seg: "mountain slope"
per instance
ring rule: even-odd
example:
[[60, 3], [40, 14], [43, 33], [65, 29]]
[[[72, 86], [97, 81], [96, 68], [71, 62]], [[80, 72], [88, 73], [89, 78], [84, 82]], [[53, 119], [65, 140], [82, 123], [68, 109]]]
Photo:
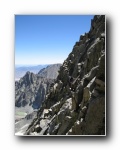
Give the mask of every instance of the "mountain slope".
[[40, 77], [39, 76], [34, 74], [34, 73], [27, 72], [24, 77], [19, 80], [19, 82], [15, 82], [15, 106], [18, 107], [24, 107], [29, 104], [31, 106], [35, 109], [38, 109], [40, 106], [42, 102], [45, 98], [45, 96], [48, 91], [50, 85], [53, 81], [52, 79], [48, 79]]
[[76, 42], [71, 53], [70, 53], [68, 57], [60, 68], [59, 74], [54, 84], [50, 89], [50, 91], [47, 95], [47, 97], [43, 104], [37, 113], [37, 118], [32, 121], [25, 134], [30, 135], [105, 135], [105, 93], [105, 15], [96, 15], [91, 22], [91, 28], [89, 32], [84, 35], [80, 36], [80, 41]]
[[38, 74], [35, 74], [28, 71], [18, 82], [16, 80], [15, 85], [15, 106], [18, 107], [23, 107], [29, 104], [31, 106], [35, 109], [36, 108], [38, 109], [43, 101], [44, 101], [46, 93], [48, 92], [49, 88], [51, 83], [54, 82], [54, 78], [55, 80], [58, 74], [58, 71], [61, 65], [59, 64], [55, 64], [53, 65], [48, 66], [45, 68], [40, 70]]
[[38, 72], [39, 76], [44, 77], [48, 79], [56, 79], [58, 75], [58, 72], [60, 68], [61, 64], [52, 64], [54, 65], [50, 65], [45, 68], [42, 69]]
[[[34, 118], [36, 114], [36, 109], [40, 108], [41, 105], [45, 99], [47, 94], [49, 90], [51, 85], [54, 81], [57, 76], [57, 72], [60, 66], [59, 64], [51, 66], [44, 69], [47, 74], [47, 76], [41, 71], [42, 75], [35, 74], [30, 72], [26, 72], [26, 73], [20, 80], [15, 82], [15, 120], [15, 129], [16, 135], [23, 134], [27, 128], [27, 127], [31, 122]], [[50, 77], [52, 78], [54, 79], [50, 79]], [[46, 77], [49, 77], [49, 79], [47, 78]]]

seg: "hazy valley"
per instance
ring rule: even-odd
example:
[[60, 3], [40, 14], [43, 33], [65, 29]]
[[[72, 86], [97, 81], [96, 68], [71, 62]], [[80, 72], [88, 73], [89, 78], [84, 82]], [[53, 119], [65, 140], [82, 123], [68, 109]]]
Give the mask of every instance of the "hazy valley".
[[25, 75], [27, 71], [29, 71], [36, 74], [42, 69], [48, 66], [49, 65], [28, 65], [30, 66], [26, 65], [15, 65], [15, 80], [18, 80]]

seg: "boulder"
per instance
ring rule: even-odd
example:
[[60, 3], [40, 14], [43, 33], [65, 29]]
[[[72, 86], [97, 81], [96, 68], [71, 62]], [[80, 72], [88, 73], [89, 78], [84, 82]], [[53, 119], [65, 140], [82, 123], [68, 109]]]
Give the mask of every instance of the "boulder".
[[66, 116], [64, 120], [63, 120], [59, 129], [57, 135], [65, 135], [69, 130], [73, 124], [74, 123], [74, 119], [73, 118], [69, 116], [70, 117]]
[[52, 110], [53, 115], [57, 113], [58, 113], [59, 110], [61, 105], [60, 102], [57, 102], [57, 103], [53, 105], [50, 109]]
[[85, 117], [85, 127], [84, 134], [87, 135], [98, 135], [105, 134], [105, 117], [104, 119], [105, 115], [105, 97], [103, 96], [100, 97], [100, 96], [96, 98], [93, 98], [89, 104], [89, 105], [86, 116]]
[[38, 123], [35, 127], [35, 132], [39, 133], [41, 130], [42, 129]]
[[81, 111], [85, 114], [87, 110], [87, 108], [88, 107], [84, 106]]
[[88, 87], [85, 87], [83, 93], [83, 98], [84, 102], [87, 102], [90, 98], [91, 94]]
[[97, 85], [96, 90], [103, 92], [105, 91], [105, 82], [101, 81], [103, 80], [96, 79], [95, 81], [98, 86]]

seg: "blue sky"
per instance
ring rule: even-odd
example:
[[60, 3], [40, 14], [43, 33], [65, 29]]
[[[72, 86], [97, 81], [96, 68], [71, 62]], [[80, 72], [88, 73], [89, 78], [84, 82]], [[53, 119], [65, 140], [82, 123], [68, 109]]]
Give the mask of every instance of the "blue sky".
[[81, 34], [85, 34], [84, 33], [89, 31], [91, 22], [91, 20], [93, 17], [93, 15], [15, 15], [15, 64], [24, 65], [31, 65], [46, 64], [63, 63], [63, 62], [67, 57], [72, 50], [73, 47], [76, 41], [78, 41]]

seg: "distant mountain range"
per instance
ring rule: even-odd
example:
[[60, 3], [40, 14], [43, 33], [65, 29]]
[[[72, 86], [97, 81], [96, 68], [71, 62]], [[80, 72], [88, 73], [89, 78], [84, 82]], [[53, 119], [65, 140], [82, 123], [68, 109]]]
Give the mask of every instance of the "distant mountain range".
[[44, 65], [40, 65], [32, 66], [34, 65], [27, 66], [29, 65], [22, 65], [24, 66], [20, 65], [15, 65], [15, 80], [18, 80], [25, 75], [27, 71], [28, 71], [32, 72], [36, 74], [37, 73], [42, 69], [48, 66], [48, 64]]

